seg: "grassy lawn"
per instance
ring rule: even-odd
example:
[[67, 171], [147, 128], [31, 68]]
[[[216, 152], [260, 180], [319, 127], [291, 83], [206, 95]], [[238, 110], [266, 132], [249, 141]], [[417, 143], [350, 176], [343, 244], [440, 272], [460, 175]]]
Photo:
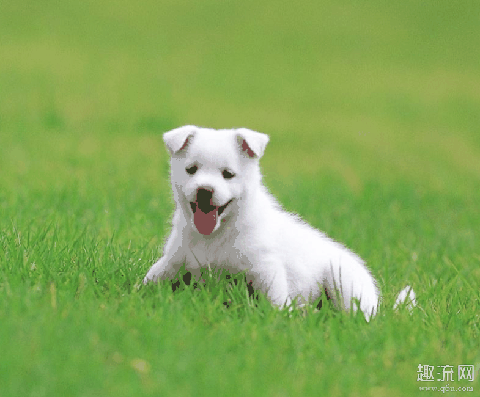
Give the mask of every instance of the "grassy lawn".
[[[480, 234], [480, 38], [478, 26], [480, 4], [473, 1], [334, 2], [168, 1], [36, 2], [21, 0], [0, 6], [0, 396], [362, 396], [383, 397], [429, 395], [419, 387], [453, 387], [449, 395], [477, 395], [480, 391]], [[140, 283], [151, 264], [160, 256], [173, 208], [168, 179], [168, 158], [160, 136], [163, 132], [186, 123], [215, 127], [245, 126], [271, 135], [262, 164], [266, 184], [286, 207], [363, 256], [379, 281], [384, 295], [380, 315], [367, 324], [362, 317], [339, 312], [328, 305], [289, 312], [273, 309], [263, 297], [250, 298], [241, 277], [236, 284], [208, 280], [197, 288], [181, 283], [174, 293], [169, 282], [145, 286]], [[408, 283], [416, 289], [419, 308], [412, 314], [392, 311], [395, 294]], [[418, 364], [433, 366], [434, 382], [417, 381]], [[458, 365], [475, 365], [475, 381], [458, 380]], [[440, 380], [446, 365], [453, 367], [453, 379]]]

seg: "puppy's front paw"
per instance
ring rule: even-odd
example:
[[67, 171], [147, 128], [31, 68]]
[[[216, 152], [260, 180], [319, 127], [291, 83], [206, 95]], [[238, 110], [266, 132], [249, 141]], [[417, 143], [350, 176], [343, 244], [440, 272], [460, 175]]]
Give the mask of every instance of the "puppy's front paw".
[[157, 282], [165, 272], [165, 262], [163, 258], [160, 259], [160, 260], [153, 265], [152, 266], [147, 273], [143, 280], [143, 283], [146, 284], [149, 282]]
[[143, 284], [146, 285], [148, 282], [153, 281], [153, 280], [148, 277], [148, 273], [144, 278], [143, 280]]
[[150, 282], [155, 282], [157, 281], [157, 277], [156, 279], [155, 276], [150, 275], [150, 271], [149, 271], [146, 276], [145, 276], [143, 280], [143, 284], [145, 285]]

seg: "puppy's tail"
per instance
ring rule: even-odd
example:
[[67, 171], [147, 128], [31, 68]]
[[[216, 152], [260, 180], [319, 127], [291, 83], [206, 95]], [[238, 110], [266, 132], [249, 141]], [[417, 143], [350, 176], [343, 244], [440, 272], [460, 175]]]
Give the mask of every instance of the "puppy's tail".
[[395, 310], [402, 306], [408, 309], [411, 314], [412, 312], [414, 307], [417, 305], [416, 300], [416, 295], [412, 287], [408, 285], [406, 287], [402, 289], [398, 295], [394, 305], [393, 308]]

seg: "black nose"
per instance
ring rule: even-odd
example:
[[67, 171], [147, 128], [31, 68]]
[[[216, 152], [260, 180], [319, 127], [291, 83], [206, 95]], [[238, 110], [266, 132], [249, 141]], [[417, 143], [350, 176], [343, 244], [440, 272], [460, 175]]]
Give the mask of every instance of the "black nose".
[[207, 213], [215, 209], [215, 207], [212, 203], [213, 192], [208, 190], [201, 188], [197, 190], [197, 195], [196, 199], [198, 207], [199, 207], [202, 212]]

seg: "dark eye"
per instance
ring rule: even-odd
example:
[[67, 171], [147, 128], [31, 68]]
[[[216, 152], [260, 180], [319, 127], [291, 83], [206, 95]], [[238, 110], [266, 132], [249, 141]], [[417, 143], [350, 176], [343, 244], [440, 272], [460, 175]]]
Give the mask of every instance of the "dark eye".
[[223, 175], [224, 179], [230, 179], [234, 177], [236, 175], [231, 172], [227, 170], [225, 170], [222, 173], [222, 177]]
[[188, 168], [186, 168], [186, 172], [190, 175], [194, 175], [198, 169], [199, 168], [195, 165], [192, 166]]

